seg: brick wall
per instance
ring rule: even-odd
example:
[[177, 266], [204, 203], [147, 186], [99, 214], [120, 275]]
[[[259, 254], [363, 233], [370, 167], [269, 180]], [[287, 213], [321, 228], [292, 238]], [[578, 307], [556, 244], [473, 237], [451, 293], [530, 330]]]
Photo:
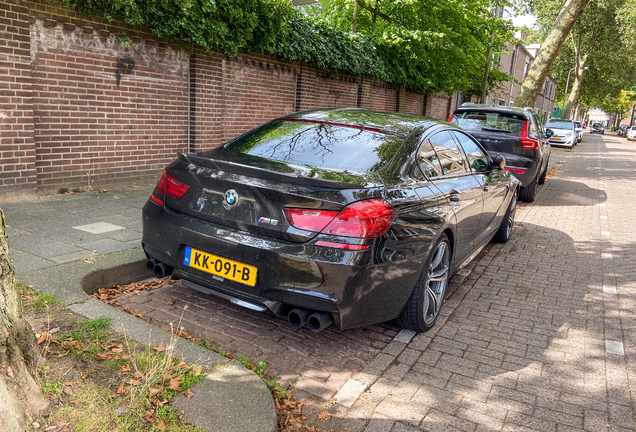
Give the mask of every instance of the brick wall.
[[222, 98], [223, 108], [223, 140], [226, 141], [268, 120], [293, 112], [296, 98], [296, 75], [294, 65], [276, 61], [264, 56], [241, 56], [227, 59], [223, 71], [223, 94]]
[[359, 84], [357, 78], [343, 75], [336, 77], [330, 77], [327, 73], [312, 66], [303, 64], [299, 66], [296, 95], [297, 99], [296, 106], [296, 110], [301, 111], [322, 108], [334, 108], [357, 107], [358, 101], [358, 90]]
[[[48, 7], [31, 26], [32, 70], [35, 81], [33, 99], [34, 103], [37, 179], [38, 192], [54, 192], [62, 185], [69, 188], [97, 186], [102, 187], [114, 183], [148, 182], [180, 151], [187, 151], [188, 137], [188, 86], [189, 58], [182, 48], [168, 45], [147, 35], [127, 32], [125, 39], [100, 23], [92, 23], [73, 20], [75, 24], [69, 23], [66, 9]], [[48, 19], [42, 19], [45, 12]]]
[[196, 46], [176, 45], [150, 35], [147, 30], [99, 18], [87, 18], [63, 8], [59, 2], [47, 0], [13, 0], [0, 3], [0, 71], [0, 113], [2, 132], [0, 154], [0, 200], [54, 192], [61, 188], [96, 188], [154, 182], [162, 168], [174, 158], [177, 152], [193, 152], [219, 145], [247, 130], [270, 119], [296, 111], [332, 107], [354, 107], [391, 112], [400, 111], [446, 119], [452, 102], [446, 95], [421, 95], [380, 81], [343, 75], [335, 76], [304, 63], [279, 61], [270, 56], [240, 54], [234, 57], [206, 53]]
[[21, 0], [4, 0], [0, 5], [0, 86], [0, 194], [4, 196], [4, 200], [22, 199], [33, 195], [36, 185], [36, 155], [33, 128], [32, 88], [28, 7], [27, 3]]
[[445, 91], [440, 93], [430, 94], [427, 95], [425, 112], [427, 116], [442, 120], [448, 120], [454, 109], [455, 94], [449, 96]]

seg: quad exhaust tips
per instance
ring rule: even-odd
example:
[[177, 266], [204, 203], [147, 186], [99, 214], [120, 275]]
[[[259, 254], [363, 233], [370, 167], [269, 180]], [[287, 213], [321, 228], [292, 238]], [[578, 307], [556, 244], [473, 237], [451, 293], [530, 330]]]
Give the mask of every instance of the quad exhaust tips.
[[310, 330], [316, 333], [320, 332], [329, 326], [334, 322], [333, 317], [330, 313], [322, 312], [316, 312], [308, 317], [307, 321], [307, 325]]
[[151, 258], [146, 261], [146, 270], [151, 273], [158, 278], [163, 278], [172, 274], [174, 270], [174, 268]]
[[301, 309], [297, 308], [288, 313], [288, 320], [290, 324], [293, 328], [297, 329], [307, 324], [307, 320], [311, 312], [305, 309]]
[[297, 329], [305, 325], [312, 331], [316, 333], [320, 332], [329, 326], [334, 322], [332, 315], [330, 313], [322, 312], [313, 312], [305, 309], [298, 308], [291, 311], [288, 315], [288, 320], [291, 326]]

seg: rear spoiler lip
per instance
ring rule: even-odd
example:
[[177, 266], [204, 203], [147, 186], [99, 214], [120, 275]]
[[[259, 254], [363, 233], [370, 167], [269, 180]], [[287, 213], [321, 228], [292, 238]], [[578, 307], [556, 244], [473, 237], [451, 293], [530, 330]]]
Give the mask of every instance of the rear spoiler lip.
[[[380, 177], [377, 182], [369, 181], [369, 184], [364, 185], [317, 178], [312, 178], [292, 173], [289, 174], [258, 167], [222, 160], [199, 156], [195, 154], [178, 153], [178, 159], [186, 163], [227, 172], [240, 175], [254, 175], [262, 179], [280, 181], [304, 186], [337, 189], [364, 189], [376, 187], [385, 187]], [[376, 172], [375, 176], [380, 176]]]

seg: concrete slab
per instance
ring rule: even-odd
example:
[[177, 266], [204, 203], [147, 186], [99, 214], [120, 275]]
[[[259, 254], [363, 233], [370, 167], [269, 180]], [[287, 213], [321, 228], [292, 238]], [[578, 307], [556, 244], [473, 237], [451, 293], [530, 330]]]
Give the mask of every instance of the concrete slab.
[[115, 240], [109, 239], [105, 239], [101, 240], [77, 243], [76, 245], [91, 251], [96, 250], [100, 254], [106, 254], [120, 251], [131, 248], [132, 246]]
[[105, 233], [124, 229], [124, 227], [120, 226], [107, 222], [96, 222], [98, 223], [86, 224], [88, 225], [75, 226], [72, 228], [79, 230], [88, 232], [92, 234], [101, 234]]
[[13, 262], [16, 272], [26, 273], [35, 271], [58, 265], [55, 261], [50, 260], [27, 253], [13, 257]]
[[171, 407], [185, 414], [187, 419], [198, 426], [210, 431], [219, 432], [257, 432], [275, 431], [277, 427], [276, 411], [273, 400], [269, 391], [258, 376], [234, 360], [226, 365], [220, 366], [214, 370], [192, 389], [194, 396], [190, 400], [181, 394], [172, 400]]

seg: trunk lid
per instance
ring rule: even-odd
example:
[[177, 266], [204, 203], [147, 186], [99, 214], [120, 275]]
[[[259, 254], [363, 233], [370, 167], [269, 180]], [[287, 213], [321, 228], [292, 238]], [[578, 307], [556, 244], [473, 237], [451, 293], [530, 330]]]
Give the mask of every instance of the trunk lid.
[[296, 229], [290, 225], [284, 213], [285, 207], [339, 211], [348, 203], [362, 199], [380, 196], [383, 184], [376, 174], [341, 173], [298, 164], [288, 163], [229, 151], [222, 147], [196, 155], [180, 154], [177, 160], [166, 169], [167, 174], [189, 186], [188, 192], [180, 199], [165, 198], [165, 203], [168, 207], [181, 213], [217, 224], [269, 237], [298, 242], [304, 242], [314, 237], [317, 233]]

